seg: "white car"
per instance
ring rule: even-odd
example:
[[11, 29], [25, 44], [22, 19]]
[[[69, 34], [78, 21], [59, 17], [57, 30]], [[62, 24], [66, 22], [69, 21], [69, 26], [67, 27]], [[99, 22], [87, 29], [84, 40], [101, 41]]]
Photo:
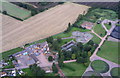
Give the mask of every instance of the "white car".
[[22, 70], [18, 70], [18, 72], [20, 75], [24, 73]]
[[14, 69], [12, 72], [13, 77], [14, 76], [16, 76], [16, 71]]

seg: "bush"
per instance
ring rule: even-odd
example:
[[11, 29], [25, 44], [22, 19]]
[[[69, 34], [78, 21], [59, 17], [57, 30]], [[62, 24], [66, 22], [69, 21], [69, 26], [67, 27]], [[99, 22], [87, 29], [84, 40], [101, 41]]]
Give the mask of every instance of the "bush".
[[51, 61], [49, 62], [53, 61], [53, 57], [51, 56], [49, 56], [48, 59], [48, 61]]

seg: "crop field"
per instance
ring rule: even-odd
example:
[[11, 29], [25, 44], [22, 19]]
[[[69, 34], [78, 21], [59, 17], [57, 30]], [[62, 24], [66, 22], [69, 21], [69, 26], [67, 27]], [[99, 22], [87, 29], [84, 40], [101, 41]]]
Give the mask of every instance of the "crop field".
[[22, 20], [23, 20], [31, 16], [31, 11], [29, 11], [20, 7], [17, 6], [11, 3], [7, 2], [1, 2], [0, 0], [0, 6], [3, 8], [1, 10], [3, 11], [1, 12], [6, 11], [8, 15], [18, 18]]
[[14, 19], [15, 18], [12, 18], [8, 16], [2, 15], [3, 20], [2, 21], [3, 26], [2, 29], [2, 52], [18, 47], [24, 45], [24, 44], [33, 42], [38, 40], [43, 39], [48, 37], [62, 32], [67, 29], [68, 25], [68, 23], [74, 23], [79, 15], [79, 14], [83, 14], [84, 10], [86, 13], [89, 7], [87, 6], [77, 4], [73, 3], [64, 3], [66, 4], [56, 6], [44, 12], [38, 14], [22, 22]]

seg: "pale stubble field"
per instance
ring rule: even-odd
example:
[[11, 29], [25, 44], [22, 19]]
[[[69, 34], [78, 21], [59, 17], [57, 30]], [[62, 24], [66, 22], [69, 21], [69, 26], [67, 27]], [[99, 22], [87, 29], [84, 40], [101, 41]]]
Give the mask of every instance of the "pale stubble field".
[[87, 6], [71, 3], [66, 3], [62, 5], [59, 5], [48, 10], [44, 12], [38, 14], [24, 21], [19, 21], [15, 19], [8, 16], [2, 15], [1, 14], [2, 18], [2, 23], [1, 21], [2, 25], [2, 49], [1, 53], [2, 52], [21, 46], [24, 45], [24, 44], [33, 42], [41, 39], [46, 38], [53, 35], [63, 32], [68, 26], [69, 21], [71, 24], [75, 22], [77, 18], [81, 13], [82, 15], [84, 11], [88, 12], [87, 11], [89, 7]]

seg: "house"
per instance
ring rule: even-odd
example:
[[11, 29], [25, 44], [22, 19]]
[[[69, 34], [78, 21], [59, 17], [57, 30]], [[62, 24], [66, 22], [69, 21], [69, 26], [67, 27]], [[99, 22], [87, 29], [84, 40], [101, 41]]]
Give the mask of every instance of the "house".
[[76, 42], [72, 40], [71, 41], [67, 43], [62, 46], [61, 45], [62, 50], [71, 51], [72, 46], [75, 46], [76, 44]]
[[82, 23], [81, 26], [83, 28], [90, 29], [88, 30], [92, 29], [93, 25], [94, 27], [94, 23], [86, 21]]

